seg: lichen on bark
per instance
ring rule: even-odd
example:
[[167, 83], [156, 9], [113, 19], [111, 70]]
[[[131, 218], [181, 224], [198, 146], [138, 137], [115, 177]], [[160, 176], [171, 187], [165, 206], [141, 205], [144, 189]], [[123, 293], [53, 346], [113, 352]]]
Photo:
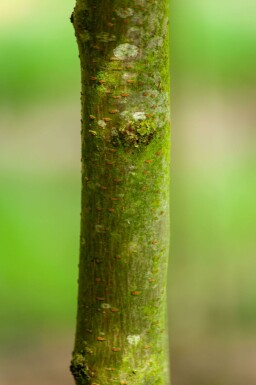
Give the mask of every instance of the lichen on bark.
[[169, 194], [170, 162], [169, 51], [168, 0], [78, 0], [70, 21], [74, 24], [80, 55], [82, 92], [82, 195], [78, 306], [76, 340], [71, 365], [71, 370], [77, 385], [103, 385], [107, 383], [141, 385], [163, 385], [168, 383], [167, 328], [166, 317], [166, 280], [169, 249]]

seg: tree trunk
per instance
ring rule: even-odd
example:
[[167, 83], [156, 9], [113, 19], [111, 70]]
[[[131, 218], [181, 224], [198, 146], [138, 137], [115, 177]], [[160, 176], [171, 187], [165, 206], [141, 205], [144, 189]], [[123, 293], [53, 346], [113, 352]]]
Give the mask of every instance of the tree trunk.
[[169, 81], [169, 20], [168, 0], [78, 0], [71, 19], [74, 26], [80, 54], [82, 83], [82, 197], [78, 308], [76, 337], [71, 369], [77, 385], [105, 385], [109, 384], [148, 385], [162, 385], [168, 383], [168, 362], [166, 308], [166, 285], [169, 248], [169, 176], [170, 162]]

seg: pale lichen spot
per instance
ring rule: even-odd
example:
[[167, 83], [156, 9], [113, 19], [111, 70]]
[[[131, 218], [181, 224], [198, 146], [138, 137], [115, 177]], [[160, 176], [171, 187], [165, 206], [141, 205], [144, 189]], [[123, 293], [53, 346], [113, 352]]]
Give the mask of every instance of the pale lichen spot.
[[116, 57], [121, 60], [129, 59], [131, 58], [135, 58], [138, 54], [139, 50], [137, 46], [126, 43], [125, 43], [116, 47], [113, 52], [115, 57]]
[[114, 137], [118, 136], [118, 133], [115, 127], [114, 126], [111, 130], [111, 135]]
[[126, 98], [123, 98], [120, 102], [120, 104], [127, 104], [127, 102], [128, 102]]
[[122, 75], [122, 79], [125, 80], [130, 79], [132, 75], [130, 74], [132, 73], [126, 73], [126, 72]]
[[102, 120], [100, 120], [97, 122], [99, 126], [103, 129], [105, 129], [105, 128], [107, 124]]
[[[138, 25], [142, 25], [143, 17], [143, 13], [141, 12], [136, 12], [132, 17], [131, 21], [136, 25], [136, 24]], [[155, 19], [155, 17], [152, 17], [152, 19]]]
[[107, 32], [101, 32], [97, 34], [96, 37], [98, 40], [99, 41], [105, 43], [109, 42], [114, 41], [116, 40], [116, 36]]
[[91, 37], [88, 31], [86, 30], [85, 30], [80, 33], [80, 37], [83, 42], [86, 42], [91, 40]]
[[137, 112], [133, 113], [133, 119], [137, 121], [144, 120], [146, 119], [146, 116], [144, 112]]
[[146, 0], [134, 0], [134, 3], [138, 6], [145, 6], [146, 2]]
[[131, 16], [135, 13], [134, 12], [132, 8], [119, 8], [115, 10], [115, 11], [118, 16], [122, 18], [126, 18]]
[[128, 247], [127, 247], [130, 252], [136, 253], [138, 250], [138, 245], [136, 243], [132, 242], [131, 241], [128, 245]]
[[143, 30], [139, 27], [135, 26], [136, 27], [131, 27], [127, 32], [127, 37], [132, 40], [133, 40], [134, 44], [135, 43], [139, 42], [141, 37], [142, 31]]
[[137, 346], [137, 345], [139, 342], [141, 337], [139, 336], [141, 335], [131, 335], [127, 336], [128, 343], [131, 345]]
[[99, 233], [106, 231], [106, 228], [102, 225], [95, 225], [95, 230], [98, 234]]
[[163, 46], [164, 41], [162, 37], [156, 37], [152, 39], [151, 39], [148, 44], [148, 48], [151, 49], [158, 48]]
[[111, 305], [107, 303], [102, 303], [101, 306], [101, 308], [106, 309], [110, 309], [111, 307]]
[[129, 116], [129, 111], [126, 110], [120, 113], [121, 117], [125, 118], [128, 114]]

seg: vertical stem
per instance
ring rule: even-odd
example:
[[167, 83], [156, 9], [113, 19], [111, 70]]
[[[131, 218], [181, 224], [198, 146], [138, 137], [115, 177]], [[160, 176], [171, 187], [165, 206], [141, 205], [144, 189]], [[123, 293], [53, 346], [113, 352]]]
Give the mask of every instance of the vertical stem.
[[82, 109], [82, 197], [78, 308], [76, 337], [71, 369], [77, 385], [106, 385], [110, 383], [125, 385], [162, 385], [168, 383], [167, 325], [166, 318], [166, 285], [169, 248], [169, 171], [170, 167], [169, 78], [169, 21], [168, 0], [78, 0], [72, 16], [80, 54], [82, 91], [81, 95]]

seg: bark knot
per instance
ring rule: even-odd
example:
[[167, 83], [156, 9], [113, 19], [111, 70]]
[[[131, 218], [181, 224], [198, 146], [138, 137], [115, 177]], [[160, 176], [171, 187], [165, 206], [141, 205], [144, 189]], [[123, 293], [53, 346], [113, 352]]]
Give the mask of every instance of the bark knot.
[[90, 371], [86, 363], [85, 358], [82, 354], [77, 353], [73, 355], [70, 366], [70, 370], [75, 380], [77, 385], [90, 385], [91, 381]]

